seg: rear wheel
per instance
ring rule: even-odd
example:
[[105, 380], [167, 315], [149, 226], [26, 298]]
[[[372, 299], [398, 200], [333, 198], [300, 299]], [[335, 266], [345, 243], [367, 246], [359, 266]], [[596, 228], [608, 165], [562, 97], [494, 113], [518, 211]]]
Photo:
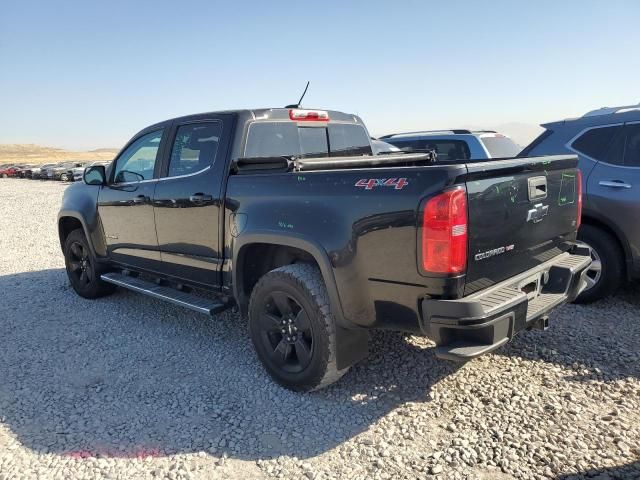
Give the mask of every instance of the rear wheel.
[[338, 370], [336, 360], [336, 333], [335, 322], [330, 312], [328, 295], [321, 274], [317, 268], [308, 264], [294, 264], [281, 267], [268, 273], [261, 278], [253, 290], [249, 307], [249, 323], [250, 335], [259, 358], [273, 379], [287, 388], [297, 391], [310, 391], [324, 387], [338, 380], [349, 369]]
[[590, 225], [582, 225], [578, 233], [578, 240], [591, 248], [592, 263], [586, 274], [587, 287], [576, 299], [575, 303], [590, 303], [608, 296], [615, 292], [623, 282], [624, 272], [623, 254], [615, 238], [607, 232], [597, 227]]
[[105, 268], [98, 264], [92, 254], [83, 231], [80, 228], [71, 232], [66, 239], [64, 244], [65, 264], [68, 277], [71, 284], [76, 293], [82, 297], [92, 299], [107, 295], [111, 293], [115, 290], [115, 286], [111, 284], [104, 282], [100, 279], [100, 275], [105, 272]]
[[8, 174], [4, 173], [2, 174], [2, 178], [8, 178]]

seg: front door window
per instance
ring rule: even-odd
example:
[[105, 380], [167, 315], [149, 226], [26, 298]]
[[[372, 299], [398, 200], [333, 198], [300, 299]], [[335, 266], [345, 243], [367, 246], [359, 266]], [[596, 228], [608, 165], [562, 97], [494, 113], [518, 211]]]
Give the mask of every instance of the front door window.
[[155, 166], [163, 131], [161, 130], [144, 135], [135, 141], [121, 154], [116, 163], [113, 179], [113, 183], [127, 183], [153, 179]]

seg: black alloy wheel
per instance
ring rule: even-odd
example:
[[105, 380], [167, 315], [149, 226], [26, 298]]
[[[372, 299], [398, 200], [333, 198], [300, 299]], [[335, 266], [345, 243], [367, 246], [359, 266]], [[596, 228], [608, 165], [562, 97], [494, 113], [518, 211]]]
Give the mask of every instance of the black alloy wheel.
[[76, 241], [71, 243], [69, 255], [69, 272], [80, 286], [86, 286], [94, 279], [95, 274], [90, 257], [90, 253], [81, 243]]
[[302, 306], [290, 295], [281, 291], [274, 291], [265, 297], [260, 318], [260, 335], [265, 351], [269, 353], [271, 361], [284, 371], [295, 373], [302, 372], [310, 364], [313, 353], [313, 335], [312, 328], [308, 315]]
[[93, 255], [86, 238], [82, 229], [78, 229], [69, 233], [65, 240], [64, 247], [66, 271], [71, 285], [77, 294], [85, 298], [93, 299], [110, 294], [115, 290], [115, 286], [101, 280], [100, 275], [106, 271], [106, 267], [98, 263]]
[[300, 392], [306, 392], [322, 388], [338, 380], [348, 370], [349, 366], [338, 369], [337, 358], [337, 337], [335, 320], [331, 312], [329, 297], [322, 275], [315, 265], [300, 263], [279, 267], [263, 275], [252, 290], [248, 312], [249, 333], [258, 357], [267, 371], [275, 381], [289, 389]]

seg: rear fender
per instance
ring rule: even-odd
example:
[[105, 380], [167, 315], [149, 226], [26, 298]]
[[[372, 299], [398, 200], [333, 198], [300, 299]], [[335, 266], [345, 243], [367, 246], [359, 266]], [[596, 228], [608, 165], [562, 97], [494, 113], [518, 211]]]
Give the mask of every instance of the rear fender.
[[332, 313], [336, 321], [337, 359], [339, 369], [345, 368], [366, 357], [368, 353], [368, 330], [358, 328], [344, 317], [342, 306], [331, 264], [328, 256], [325, 250], [313, 240], [304, 236], [295, 234], [283, 235], [277, 235], [270, 232], [253, 232], [242, 235], [235, 239], [232, 247], [233, 255], [232, 275], [233, 293], [243, 311], [247, 309], [240, 300], [243, 295], [241, 291], [242, 280], [241, 273], [243, 265], [237, 260], [242, 258], [242, 249], [255, 243], [292, 247], [304, 251], [313, 257], [320, 269], [329, 297]]

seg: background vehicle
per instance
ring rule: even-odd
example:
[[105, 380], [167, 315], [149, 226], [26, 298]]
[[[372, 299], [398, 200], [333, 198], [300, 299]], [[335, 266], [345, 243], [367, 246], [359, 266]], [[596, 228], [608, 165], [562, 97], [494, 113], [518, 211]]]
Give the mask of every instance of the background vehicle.
[[73, 179], [73, 176], [71, 172], [73, 168], [83, 167], [85, 165], [80, 162], [65, 162], [58, 165], [50, 170], [49, 171], [49, 178], [55, 180], [69, 181]]
[[26, 178], [26, 172], [29, 171], [37, 165], [34, 164], [24, 164], [26, 165], [21, 165], [17, 170], [15, 176], [21, 178]]
[[32, 168], [30, 173], [28, 169], [25, 173], [29, 178], [34, 179], [42, 179], [46, 178], [47, 174], [47, 170], [55, 166], [57, 164], [50, 163], [48, 164], [44, 164], [38, 167]]
[[0, 166], [0, 177], [5, 178], [15, 175], [15, 174], [17, 167], [13, 164], [6, 164]]
[[380, 137], [381, 140], [394, 145], [402, 150], [413, 151], [432, 150], [436, 152], [438, 161], [465, 160], [472, 159], [513, 158], [520, 152], [521, 148], [508, 136], [492, 131], [473, 131], [462, 129], [455, 129], [451, 130], [412, 132], [387, 135]]
[[[158, 123], [139, 132], [119, 154], [107, 172], [102, 165], [86, 169], [83, 182], [67, 187], [57, 223], [70, 284], [78, 294], [91, 299], [111, 293], [115, 284], [211, 315], [235, 304], [249, 318], [250, 337], [262, 363], [275, 380], [293, 390], [313, 390], [338, 380], [350, 366], [367, 355], [368, 330], [376, 327], [428, 335], [437, 343], [437, 356], [463, 362], [500, 347], [519, 331], [530, 327], [547, 328], [549, 311], [576, 296], [586, 284], [582, 276], [591, 261], [586, 248], [576, 248], [575, 239], [581, 202], [576, 155], [490, 162], [434, 162], [431, 153], [373, 155], [369, 134], [359, 118], [342, 112], [293, 108], [231, 111], [194, 115]], [[190, 289], [214, 292], [215, 300], [197, 295]]]
[[60, 162], [43, 168], [40, 176], [42, 179], [53, 180], [60, 180], [63, 175], [67, 181], [69, 177], [68, 171], [71, 169], [81, 165], [81, 163], [77, 162]]
[[373, 152], [376, 155], [386, 153], [399, 152], [400, 150], [399, 148], [391, 144], [378, 139], [371, 137], [371, 144]]
[[596, 109], [580, 117], [543, 124], [545, 131], [522, 152], [522, 156], [573, 153], [578, 154], [580, 168], [583, 174], [584, 204], [582, 223], [578, 238], [592, 248], [593, 262], [587, 277], [588, 287], [577, 301], [588, 302], [602, 298], [614, 292], [623, 281], [640, 278], [640, 105]]

